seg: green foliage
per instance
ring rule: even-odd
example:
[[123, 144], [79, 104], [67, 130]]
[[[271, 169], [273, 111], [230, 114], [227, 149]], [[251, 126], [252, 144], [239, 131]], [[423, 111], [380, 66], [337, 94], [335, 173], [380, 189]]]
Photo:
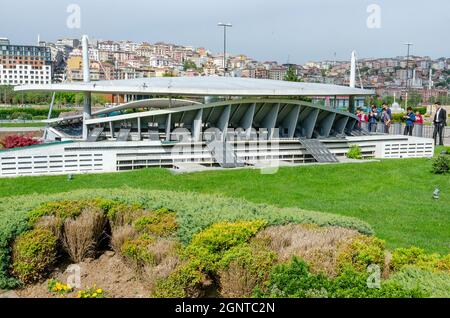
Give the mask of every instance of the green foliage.
[[32, 119], [32, 115], [25, 112], [15, 112], [11, 115], [11, 119], [16, 120], [30, 120]]
[[407, 266], [395, 273], [390, 277], [389, 282], [399, 285], [408, 290], [420, 290], [429, 295], [429, 297], [438, 298], [450, 298], [450, 273], [434, 272], [427, 270], [418, 268], [414, 266]]
[[43, 204], [32, 210], [29, 214], [29, 221], [31, 225], [35, 223], [40, 217], [45, 216], [54, 216], [59, 218], [63, 221], [68, 218], [75, 218], [80, 215], [83, 210], [89, 208], [99, 208], [106, 213], [113, 207], [119, 203], [115, 202], [111, 200], [99, 199], [91, 199], [89, 200], [67, 200], [61, 201], [47, 202]]
[[254, 293], [255, 297], [288, 298], [306, 298], [310, 294], [315, 294], [323, 289], [326, 291], [330, 288], [330, 282], [328, 278], [322, 274], [314, 275], [309, 272], [309, 268], [307, 264], [297, 257], [293, 257], [293, 259], [288, 263], [275, 266], [270, 274], [270, 277], [264, 289], [257, 288]]
[[[303, 210], [296, 208], [280, 208], [268, 205], [256, 204], [240, 199], [223, 197], [218, 195], [210, 195], [195, 193], [184, 193], [165, 191], [149, 191], [127, 188], [125, 189], [89, 189], [50, 195], [34, 194], [16, 197], [0, 198], [0, 288], [11, 288], [17, 285], [17, 281], [9, 275], [8, 270], [11, 263], [10, 257], [11, 253], [10, 244], [15, 237], [29, 228], [30, 224], [34, 224], [41, 216], [47, 215], [77, 216], [77, 207], [83, 204], [75, 204], [75, 210], [69, 202], [80, 201], [88, 201], [98, 197], [104, 198], [103, 210], [110, 208], [106, 214], [110, 217], [117, 216], [119, 208], [112, 214], [116, 202], [122, 206], [130, 206], [136, 204], [148, 210], [155, 210], [165, 207], [177, 212], [177, 221], [178, 227], [177, 236], [182, 243], [189, 243], [193, 235], [218, 222], [243, 220], [241, 218], [265, 220], [269, 225], [276, 225], [290, 223], [299, 223], [348, 227], [370, 235], [374, 232], [367, 223], [354, 218], [324, 213]], [[67, 215], [67, 210], [48, 203], [53, 201], [66, 202], [63, 206], [72, 208], [71, 214]], [[134, 207], [131, 211], [138, 211]]]
[[352, 145], [350, 148], [348, 154], [347, 152], [347, 157], [351, 159], [362, 159], [362, 157], [361, 148], [357, 145]]
[[272, 271], [269, 279], [264, 287], [255, 289], [254, 297], [313, 298], [321, 297], [334, 298], [400, 298], [425, 297], [427, 294], [416, 288], [408, 289], [393, 281], [382, 281], [379, 288], [369, 288], [367, 283], [369, 277], [368, 273], [356, 271], [350, 267], [346, 267], [339, 276], [333, 279], [328, 278], [321, 274], [315, 275], [310, 273], [307, 263], [295, 257], [289, 263], [276, 266]]
[[401, 248], [394, 250], [392, 254], [392, 258], [390, 264], [391, 269], [395, 271], [401, 270], [403, 267], [412, 265], [420, 269], [435, 271], [446, 271], [450, 274], [450, 254], [446, 255], [441, 255], [436, 253], [432, 254], [427, 254], [424, 250], [417, 247], [411, 247], [409, 248]]
[[209, 228], [195, 235], [194, 236], [190, 245], [191, 247], [202, 246], [212, 253], [220, 253], [231, 248], [247, 241], [257, 233], [260, 229], [266, 225], [266, 222], [262, 221], [242, 221], [234, 223], [226, 222], [216, 223]]
[[50, 293], [55, 293], [62, 296], [67, 294], [73, 291], [73, 289], [70, 285], [66, 284], [64, 284], [55, 279], [50, 279], [47, 284], [47, 288]]
[[112, 227], [127, 225], [131, 225], [135, 219], [146, 213], [141, 205], [136, 203], [130, 204], [125, 204], [120, 202], [116, 202], [116, 204], [114, 204], [108, 209], [107, 216], [111, 223]]
[[258, 240], [254, 239], [247, 243], [236, 246], [225, 252], [218, 264], [219, 269], [218, 274], [220, 278], [220, 292], [223, 297], [250, 297], [252, 292], [255, 287], [265, 282], [277, 258], [277, 254], [268, 248], [269, 241], [265, 240]]
[[427, 107], [414, 107], [413, 109], [414, 113], [418, 112], [422, 115], [426, 115], [427, 113]]
[[146, 264], [154, 264], [155, 260], [155, 255], [149, 249], [149, 245], [155, 242], [155, 238], [145, 234], [144, 234], [139, 237], [135, 239], [131, 240], [125, 241], [121, 248], [121, 254], [128, 260], [138, 267], [142, 266]]
[[236, 255], [237, 251], [231, 252], [223, 263], [220, 263], [226, 252], [245, 243], [259, 231], [266, 223], [262, 221], [241, 221], [236, 223], [226, 222], [218, 223], [199, 233], [194, 235], [192, 240], [183, 253], [184, 263], [177, 268], [167, 279], [158, 282], [155, 293], [155, 297], [183, 297], [201, 294], [202, 290], [202, 282], [208, 276], [217, 276], [219, 268], [226, 266], [229, 261]]
[[161, 209], [153, 212], [148, 212], [144, 215], [136, 219], [133, 223], [134, 228], [139, 232], [145, 233], [162, 237], [171, 235], [176, 232], [178, 226], [176, 222], [176, 214], [172, 211], [165, 209]]
[[[0, 119], [16, 119], [14, 117], [25, 116], [25, 119], [31, 119], [36, 116], [41, 116], [46, 119], [48, 115], [49, 109], [47, 108], [0, 108]], [[73, 110], [67, 109], [54, 109], [52, 113], [52, 118], [57, 118], [60, 114], [64, 112], [69, 112]]]
[[292, 66], [289, 66], [289, 67], [286, 74], [284, 78], [284, 81], [299, 82], [299, 80], [296, 69]]
[[57, 239], [51, 231], [43, 229], [36, 229], [24, 233], [15, 240], [13, 245], [12, 260], [12, 271], [14, 275], [26, 284], [35, 282], [42, 278], [51, 265], [53, 264], [56, 258], [57, 250]]
[[191, 60], [186, 60], [183, 64], [183, 69], [184, 71], [191, 70], [197, 70], [197, 65]]
[[440, 155], [432, 159], [432, 173], [437, 174], [445, 174], [449, 172], [450, 172], [450, 156], [444, 155]]
[[338, 266], [341, 270], [350, 266], [358, 271], [365, 271], [369, 265], [375, 264], [383, 268], [385, 263], [384, 241], [375, 237], [359, 236], [341, 248], [338, 257]]
[[206, 277], [202, 270], [200, 262], [193, 259], [177, 267], [177, 269], [166, 279], [162, 279], [158, 281], [155, 290], [152, 295], [153, 297], [160, 298], [176, 298], [199, 297], [202, 295], [202, 283], [205, 281]]
[[80, 290], [78, 293], [77, 298], [106, 298], [106, 294], [104, 290], [102, 288], [98, 288], [95, 284], [94, 286], [83, 290]]

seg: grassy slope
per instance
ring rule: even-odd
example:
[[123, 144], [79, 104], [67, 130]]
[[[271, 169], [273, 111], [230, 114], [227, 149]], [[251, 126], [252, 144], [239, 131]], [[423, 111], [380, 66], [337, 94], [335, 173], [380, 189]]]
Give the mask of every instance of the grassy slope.
[[[274, 175], [261, 175], [258, 170], [215, 171], [182, 175], [172, 175], [167, 170], [155, 169], [104, 175], [85, 175], [75, 176], [74, 180], [68, 182], [66, 176], [47, 177], [28, 177], [16, 179], [0, 179], [0, 196], [4, 197], [8, 196], [35, 193], [55, 193], [84, 188], [117, 188], [126, 185], [133, 188], [152, 189], [163, 189], [181, 191], [194, 191], [206, 193], [220, 193], [227, 196], [244, 198], [257, 203], [265, 203], [283, 207], [295, 207], [356, 217], [366, 221], [373, 226], [378, 236], [386, 240], [389, 248], [416, 245], [435, 252], [450, 253], [450, 177], [433, 175], [429, 171], [431, 162], [427, 159], [410, 159], [408, 160], [390, 160], [376, 163], [316, 166], [307, 166], [292, 168], [284, 168]], [[437, 201], [432, 199], [432, 193], [436, 185], [441, 188], [441, 199]]]

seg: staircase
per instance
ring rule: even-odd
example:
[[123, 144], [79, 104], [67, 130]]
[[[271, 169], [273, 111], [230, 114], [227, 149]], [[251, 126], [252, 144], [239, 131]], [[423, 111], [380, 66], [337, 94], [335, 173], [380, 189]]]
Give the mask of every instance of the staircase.
[[131, 131], [132, 130], [127, 128], [121, 128], [119, 132], [116, 141], [128, 141], [130, 136]]
[[102, 127], [98, 127], [100, 128], [94, 128], [89, 136], [88, 135], [87, 141], [90, 142], [96, 142], [100, 139], [102, 132], [103, 134], [104, 128]]
[[215, 140], [206, 143], [207, 148], [211, 153], [216, 162], [223, 168], [231, 168], [242, 167], [246, 164], [238, 158], [234, 150], [233, 145], [222, 141]]
[[330, 151], [325, 145], [318, 140], [316, 139], [300, 139], [300, 143], [306, 148], [308, 154], [312, 155], [319, 163], [335, 163], [339, 162], [339, 161], [336, 156], [332, 153]]

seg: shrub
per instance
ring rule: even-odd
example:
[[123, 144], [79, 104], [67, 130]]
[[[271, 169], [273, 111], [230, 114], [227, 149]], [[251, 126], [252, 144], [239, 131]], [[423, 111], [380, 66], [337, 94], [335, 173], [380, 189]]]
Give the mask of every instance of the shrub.
[[144, 263], [142, 270], [142, 277], [151, 291], [155, 290], [158, 281], [168, 278], [175, 270], [180, 263], [180, 259], [179, 255], [181, 247], [178, 242], [164, 238], [158, 238], [154, 243], [149, 245], [148, 250], [153, 254], [154, 258], [153, 263]]
[[32, 119], [32, 115], [25, 112], [16, 112], [11, 115], [11, 119], [26, 120], [30, 120]]
[[369, 274], [366, 272], [360, 272], [351, 267], [346, 267], [339, 276], [332, 280], [331, 286], [329, 292], [329, 297], [334, 298], [420, 298], [428, 296], [424, 292], [418, 289], [407, 289], [395, 282], [389, 281], [380, 281], [380, 288], [369, 288], [367, 283], [368, 283]]
[[263, 238], [268, 239], [268, 246], [277, 253], [280, 261], [288, 261], [294, 256], [298, 256], [309, 264], [313, 273], [323, 273], [329, 276], [335, 276], [337, 273], [337, 259], [339, 251], [339, 246], [351, 240], [359, 235], [357, 231], [338, 227], [319, 227], [315, 225], [304, 225], [288, 224], [290, 225], [276, 226], [269, 227], [257, 234], [257, 238]]
[[423, 297], [427, 295], [424, 292], [416, 288], [412, 289], [407, 289], [397, 283], [390, 281], [381, 281], [379, 289], [375, 288], [369, 288], [367, 283], [368, 277], [368, 273], [356, 271], [353, 267], [348, 266], [343, 269], [340, 275], [335, 278], [330, 279], [321, 274], [315, 275], [310, 273], [307, 264], [295, 256], [290, 263], [275, 266], [270, 275], [269, 280], [264, 287], [255, 289], [254, 296], [259, 297], [314, 298], [320, 297], [335, 298], [400, 298]]
[[122, 247], [126, 241], [132, 240], [136, 238], [138, 234], [131, 225], [125, 225], [113, 228], [112, 236], [111, 237], [111, 246], [116, 253], [120, 254], [121, 252]]
[[389, 281], [397, 284], [408, 290], [420, 290], [429, 295], [429, 297], [446, 298], [450, 298], [450, 275], [447, 273], [438, 273], [418, 268], [414, 266], [406, 266], [398, 272], [394, 273], [389, 280]]
[[45, 120], [49, 117], [46, 116], [32, 116], [32, 120]]
[[418, 112], [422, 115], [426, 115], [427, 113], [427, 107], [417, 107], [413, 108], [414, 113]]
[[[177, 235], [180, 241], [185, 244], [190, 242], [194, 234], [199, 232], [215, 223], [227, 221], [231, 222], [245, 219], [257, 219], [264, 220], [271, 225], [278, 225], [290, 223], [303, 224], [314, 224], [322, 226], [339, 226], [356, 230], [361, 233], [371, 235], [374, 231], [367, 223], [356, 218], [327, 213], [308, 211], [297, 208], [281, 208], [264, 204], [254, 204], [242, 199], [232, 198], [216, 195], [186, 192], [184, 193], [152, 190], [127, 189], [94, 189], [78, 190], [74, 192], [44, 195], [40, 194], [32, 194], [24, 196], [0, 198], [0, 288], [10, 288], [16, 286], [18, 281], [10, 276], [8, 272], [11, 262], [11, 241], [18, 235], [29, 228], [27, 220], [30, 215], [30, 224], [46, 214], [42, 207], [53, 201], [71, 201], [67, 206], [80, 205], [80, 202], [92, 201], [96, 197], [100, 197], [109, 202], [104, 204], [105, 210], [113, 208], [115, 204], [122, 203], [128, 205], [138, 204], [147, 210], [154, 210], [165, 207], [177, 212], [177, 220], [178, 228]], [[56, 215], [55, 209], [47, 209], [50, 215]], [[41, 210], [37, 214], [35, 210]]]
[[145, 233], [158, 236], [168, 236], [172, 234], [176, 231], [178, 227], [176, 221], [176, 216], [174, 212], [166, 210], [158, 210], [160, 211], [150, 212], [146, 213], [145, 215], [135, 220], [133, 223], [134, 228], [139, 232]]
[[121, 248], [121, 255], [122, 255], [135, 266], [136, 269], [140, 269], [143, 265], [148, 263], [153, 265], [155, 262], [155, 255], [151, 252], [149, 248], [150, 244], [155, 243], [155, 238], [146, 234], [143, 234], [137, 238], [132, 240], [125, 241]]
[[117, 204], [115, 201], [102, 199], [92, 199], [88, 200], [68, 200], [51, 202], [47, 202], [43, 204], [32, 210], [29, 214], [29, 221], [32, 226], [40, 218], [44, 216], [53, 216], [59, 218], [64, 222], [68, 217], [73, 219], [79, 216], [83, 211], [91, 208], [94, 209], [99, 209], [105, 213], [107, 213], [111, 208]]
[[268, 249], [263, 242], [255, 241], [237, 246], [227, 251], [219, 263], [220, 291], [221, 296], [231, 298], [241, 298], [250, 297], [255, 287], [266, 281], [269, 273], [276, 259], [276, 254]]
[[78, 263], [95, 252], [95, 249], [98, 245], [101, 237], [104, 233], [106, 222], [106, 218], [101, 210], [93, 208], [90, 208], [83, 211], [77, 219], [68, 219], [64, 222], [63, 241], [63, 246], [73, 261]]
[[405, 266], [413, 265], [418, 268], [421, 269], [436, 271], [446, 271], [450, 272], [450, 255], [443, 256], [438, 254], [426, 254], [424, 250], [417, 247], [412, 247], [410, 248], [399, 248], [393, 251], [391, 260], [390, 264], [390, 268], [395, 271], [401, 270]]
[[350, 148], [348, 154], [347, 152], [347, 157], [350, 159], [362, 159], [362, 157], [361, 148], [357, 145], [352, 145]]
[[162, 279], [157, 282], [156, 287], [152, 295], [152, 296], [160, 298], [192, 298], [201, 297], [203, 294], [203, 284], [206, 280], [206, 275], [202, 272], [200, 262], [193, 260], [191, 260], [182, 264], [166, 279]]
[[214, 272], [217, 270], [218, 263], [226, 251], [233, 247], [238, 246], [246, 242], [252, 237], [265, 225], [265, 221], [242, 221], [233, 223], [227, 222], [216, 223], [209, 228], [195, 235], [186, 250], [186, 254], [190, 257], [196, 258], [200, 260], [207, 271]]
[[246, 242], [258, 232], [267, 223], [263, 221], [242, 221], [233, 223], [229, 222], [222, 222], [214, 224], [209, 228], [195, 235], [192, 240], [191, 246], [201, 246], [206, 248], [210, 253], [219, 253], [233, 247]]
[[383, 268], [385, 263], [384, 243], [385, 242], [375, 237], [370, 237], [361, 235], [341, 247], [338, 257], [338, 266], [341, 270], [349, 265], [358, 271], [365, 271], [369, 265], [375, 264]]
[[241, 245], [245, 243], [258, 232], [259, 229], [265, 225], [265, 221], [242, 221], [240, 222], [220, 222], [196, 234], [189, 245], [185, 249], [182, 254], [183, 262], [167, 279], [160, 280], [156, 285], [155, 294], [156, 297], [198, 297], [204, 293], [204, 288], [208, 281], [208, 277], [212, 276], [215, 277], [221, 265], [219, 263], [226, 252], [233, 248]]
[[16, 148], [25, 147], [33, 145], [40, 144], [40, 141], [31, 136], [21, 135], [10, 135], [12, 136], [7, 136], [2, 140], [0, 141], [0, 145], [1, 145], [6, 149], [11, 149]]
[[275, 266], [270, 274], [269, 280], [262, 289], [257, 288], [254, 293], [255, 297], [288, 298], [306, 298], [308, 295], [317, 294], [318, 291], [323, 292], [322, 290], [328, 291], [330, 282], [323, 274], [316, 275], [310, 274], [308, 265], [302, 260], [297, 257], [293, 257], [289, 263], [285, 263]]
[[432, 173], [437, 174], [445, 174], [449, 172], [450, 170], [450, 157], [445, 155], [440, 155], [432, 159]]
[[51, 231], [43, 229], [36, 229], [27, 232], [17, 237], [13, 244], [12, 259], [12, 270], [13, 274], [26, 284], [35, 282], [43, 278], [46, 272], [53, 264], [56, 258], [57, 252], [57, 239]]
[[134, 220], [143, 215], [145, 211], [140, 204], [131, 204], [117, 203], [108, 209], [107, 215], [112, 227], [118, 227], [132, 224]]

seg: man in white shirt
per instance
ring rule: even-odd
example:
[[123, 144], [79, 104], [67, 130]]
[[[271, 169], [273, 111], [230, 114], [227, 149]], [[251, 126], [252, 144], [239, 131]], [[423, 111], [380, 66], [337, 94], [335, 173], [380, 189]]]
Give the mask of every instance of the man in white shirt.
[[435, 146], [437, 143], [437, 136], [439, 136], [439, 145], [444, 145], [443, 140], [443, 134], [446, 124], [447, 126], [446, 120], [447, 122], [447, 115], [446, 110], [441, 107], [441, 103], [440, 102], [436, 102], [435, 107], [436, 105], [436, 113], [434, 117], [433, 124], [434, 122], [434, 128], [433, 137], [435, 142]]

